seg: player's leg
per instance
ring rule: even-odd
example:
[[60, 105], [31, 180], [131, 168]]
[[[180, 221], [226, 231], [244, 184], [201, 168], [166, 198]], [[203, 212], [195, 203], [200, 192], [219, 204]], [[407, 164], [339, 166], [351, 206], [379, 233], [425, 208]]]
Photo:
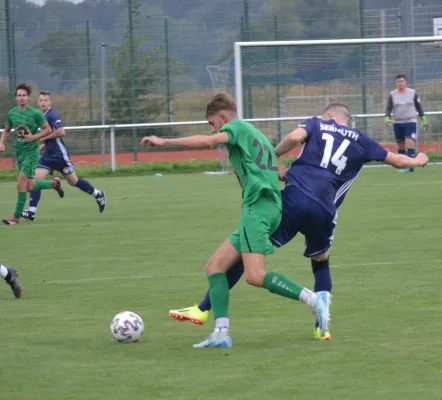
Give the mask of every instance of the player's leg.
[[[305, 224], [302, 228], [306, 241], [306, 248], [303, 256], [311, 258], [311, 264], [315, 282], [314, 287], [315, 292], [331, 292], [332, 288], [332, 281], [329, 264], [330, 246], [331, 248], [334, 238], [334, 234], [336, 226], [337, 214], [334, 218], [318, 204], [314, 202], [310, 202], [310, 210], [309, 223]], [[321, 334], [318, 321], [316, 322], [314, 333], [314, 338], [322, 340], [331, 340], [330, 333]], [[331, 299], [327, 299], [329, 303]]]
[[[416, 146], [417, 136], [417, 131], [418, 127], [417, 123], [411, 122], [410, 123], [406, 123], [404, 127], [404, 131], [406, 151], [406, 155], [413, 158], [415, 157]], [[410, 167], [409, 172], [413, 172], [415, 168], [411, 168]]]
[[9, 268], [1, 264], [0, 265], [0, 275], [11, 288], [15, 297], [20, 299], [22, 292], [22, 288], [17, 279], [17, 272], [15, 268]]
[[[30, 165], [26, 173], [29, 178], [26, 188], [27, 192], [35, 193], [31, 195], [30, 206], [30, 210], [22, 211], [21, 215], [26, 219], [32, 221], [35, 219], [36, 209], [41, 197], [41, 190], [54, 189], [58, 194], [60, 198], [64, 198], [64, 191], [61, 185], [61, 180], [57, 177], [50, 180], [44, 180], [48, 173], [53, 173], [53, 168], [50, 161], [44, 165], [39, 165], [39, 158], [34, 158], [32, 165]], [[37, 175], [38, 170], [38, 178], [45, 177], [41, 179], [34, 179]], [[31, 207], [35, 207], [35, 211], [31, 211]]]
[[[283, 209], [283, 216], [280, 224], [275, 232], [271, 235], [270, 240], [275, 247], [279, 247], [283, 246], [289, 242], [295, 237], [299, 230], [300, 217], [302, 214], [302, 210], [297, 202], [298, 196], [295, 187], [287, 187], [282, 191]], [[200, 304], [180, 309], [169, 310], [169, 315], [180, 322], [189, 321], [197, 325], [202, 325], [207, 321], [209, 313], [211, 309], [210, 296], [210, 291], [209, 289]], [[240, 279], [244, 272], [244, 266], [242, 258], [226, 272], [229, 289], [233, 288]]]
[[[324, 298], [328, 299], [329, 293], [325, 292], [315, 293], [278, 272], [268, 271], [265, 268], [265, 255], [274, 253], [274, 249], [269, 239], [269, 235], [274, 229], [275, 225], [273, 221], [278, 220], [272, 209], [265, 203], [266, 199], [258, 200], [257, 204], [246, 217], [242, 227], [241, 254], [244, 262], [245, 270], [245, 280], [251, 285], [258, 287], [262, 287], [275, 294], [305, 303], [315, 311], [320, 322], [321, 332], [325, 333], [328, 329], [329, 314], [328, 305], [324, 302]], [[272, 219], [272, 212], [274, 215]]]
[[[315, 292], [326, 292], [331, 293], [332, 289], [332, 279], [329, 264], [330, 249], [326, 251], [326, 252], [315, 256], [311, 258], [312, 271], [314, 275], [315, 281], [314, 288]], [[318, 319], [315, 323], [314, 334], [314, 338], [318, 340], [331, 340], [331, 335], [329, 329], [323, 334], [320, 329]], [[328, 307], [330, 307], [331, 301], [330, 297], [324, 300], [328, 302]]]
[[[277, 229], [281, 219], [281, 212], [273, 202], [264, 197], [258, 200], [252, 205], [244, 207], [240, 221], [240, 227], [230, 238], [231, 245], [241, 256], [244, 262], [245, 276], [247, 283], [254, 286], [266, 288], [272, 293], [304, 302], [312, 308], [316, 313], [320, 322], [321, 332], [326, 333], [328, 326], [329, 315], [328, 309], [322, 297], [330, 294], [317, 294], [276, 272], [268, 272], [265, 268], [265, 255], [274, 253], [274, 251], [270, 238], [271, 233]], [[217, 347], [218, 343], [226, 337], [230, 339], [228, 335], [229, 321], [228, 315], [224, 316], [216, 313], [215, 294], [215, 286], [212, 282], [220, 275], [218, 265], [209, 263], [207, 269], [209, 280], [211, 284], [210, 296], [216, 321], [216, 328], [214, 333], [206, 340], [194, 346], [199, 348], [208, 347]], [[224, 294], [229, 291], [224, 273], [224, 280], [220, 277], [219, 285], [224, 284]]]
[[19, 173], [17, 181], [17, 199], [14, 213], [13, 217], [7, 219], [3, 219], [2, 222], [8, 225], [14, 225], [19, 223], [22, 211], [26, 202], [27, 194], [27, 190], [28, 178], [22, 170], [24, 169], [22, 160], [18, 160]]
[[[41, 190], [36, 190], [31, 193], [29, 203], [29, 209], [22, 211], [22, 217], [30, 221], [34, 221], [41, 195]], [[36, 170], [34, 180], [37, 181], [41, 181], [45, 180], [48, 174], [52, 172], [50, 168], [41, 166], [41, 159], [39, 165]]]
[[405, 142], [404, 127], [402, 123], [394, 123], [393, 126], [393, 130], [397, 147], [398, 153], [400, 154], [404, 154], [406, 153]]
[[[405, 155], [406, 153], [406, 148], [405, 135], [404, 124], [400, 123], [394, 123], [393, 126], [394, 134], [397, 146], [398, 153], [401, 154]], [[407, 169], [399, 169], [399, 172], [409, 171]]]
[[212, 256], [208, 262], [206, 268], [209, 284], [209, 292], [215, 323], [215, 328], [213, 333], [204, 341], [193, 346], [195, 348], [218, 347], [231, 347], [232, 343], [229, 334], [229, 289], [227, 281], [226, 273], [240, 258], [240, 254], [231, 242], [233, 236], [235, 241], [239, 238], [239, 234], [236, 230], [229, 240], [226, 240]]
[[[209, 311], [211, 310], [210, 289], [206, 293], [204, 299], [197, 305], [192, 306], [179, 309], [174, 309], [169, 311], [169, 315], [176, 320], [182, 322], [189, 321], [197, 325], [203, 325], [207, 320], [209, 316]], [[240, 279], [244, 271], [243, 261], [240, 260], [227, 271], [226, 275], [229, 289], [231, 289]]]
[[94, 197], [97, 204], [99, 208], [99, 212], [102, 213], [106, 206], [106, 201], [105, 192], [100, 190], [96, 188], [88, 181], [84, 179], [78, 177], [76, 174], [74, 165], [70, 162], [65, 164], [64, 168], [61, 170], [67, 182], [72, 186], [76, 187], [82, 191]]

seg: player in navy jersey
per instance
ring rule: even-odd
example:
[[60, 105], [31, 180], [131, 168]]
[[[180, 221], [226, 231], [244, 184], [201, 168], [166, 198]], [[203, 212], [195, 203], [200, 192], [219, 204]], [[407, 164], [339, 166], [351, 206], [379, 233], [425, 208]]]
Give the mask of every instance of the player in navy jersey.
[[[279, 168], [280, 178], [287, 184], [282, 192], [283, 214], [279, 227], [272, 235], [271, 240], [274, 246], [280, 247], [291, 241], [300, 231], [305, 237], [306, 248], [303, 256], [310, 258], [315, 281], [314, 291], [332, 291], [332, 282], [329, 265], [330, 248], [333, 240], [337, 217], [337, 209], [342, 204], [347, 193], [359, 174], [364, 164], [371, 161], [380, 161], [397, 168], [425, 167], [429, 158], [421, 152], [415, 158], [389, 152], [373, 140], [358, 130], [347, 126], [351, 116], [347, 106], [340, 104], [330, 104], [324, 111], [322, 119], [314, 117], [305, 121], [283, 139], [276, 148], [278, 158], [302, 143], [303, 147], [297, 160], [293, 162], [288, 170], [280, 163]], [[200, 305], [177, 310], [170, 310], [168, 314], [180, 321], [188, 320], [201, 326], [207, 319], [211, 306], [208, 293]], [[236, 284], [242, 275], [244, 268], [241, 261], [228, 270], [227, 277], [230, 289]], [[316, 324], [314, 338], [321, 340], [331, 340], [330, 332], [322, 336]]]
[[[48, 174], [52, 174], [54, 170], [61, 173], [69, 184], [78, 188], [88, 194], [94, 196], [99, 208], [100, 214], [104, 211], [106, 204], [105, 192], [93, 187], [88, 181], [77, 177], [74, 165], [70, 159], [70, 154], [62, 138], [65, 134], [62, 122], [60, 116], [51, 107], [52, 103], [50, 93], [46, 91], [40, 91], [38, 99], [39, 107], [52, 129], [52, 134], [44, 138], [41, 146], [44, 150], [39, 162], [36, 172], [35, 180], [44, 180]], [[28, 209], [22, 212], [22, 216], [26, 219], [32, 221], [35, 219], [38, 204], [41, 197], [41, 191], [36, 191], [31, 194]]]

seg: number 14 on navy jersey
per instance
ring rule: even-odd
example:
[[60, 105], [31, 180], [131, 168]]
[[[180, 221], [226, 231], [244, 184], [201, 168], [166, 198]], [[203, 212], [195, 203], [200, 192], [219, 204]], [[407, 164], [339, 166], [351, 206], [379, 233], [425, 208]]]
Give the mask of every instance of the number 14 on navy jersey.
[[354, 128], [339, 124], [334, 120], [323, 120], [313, 117], [298, 125], [308, 133], [300, 155], [290, 168], [286, 176], [286, 180], [296, 186], [331, 213], [336, 212], [336, 205], [342, 203], [345, 194], [355, 180], [364, 164], [371, 161], [384, 161], [387, 155], [387, 151], [366, 135]]

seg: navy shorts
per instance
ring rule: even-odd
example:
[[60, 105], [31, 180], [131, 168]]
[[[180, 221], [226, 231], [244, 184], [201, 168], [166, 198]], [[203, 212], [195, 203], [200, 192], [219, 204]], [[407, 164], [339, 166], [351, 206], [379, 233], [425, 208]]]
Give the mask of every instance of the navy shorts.
[[405, 141], [405, 139], [411, 139], [416, 141], [417, 139], [418, 127], [417, 123], [413, 122], [410, 122], [406, 123], [395, 123], [394, 122], [393, 127], [395, 138], [397, 143]]
[[282, 191], [283, 211], [282, 219], [280, 224], [276, 231], [272, 234], [270, 240], [274, 246], [280, 247], [286, 244], [294, 238], [299, 232], [305, 236], [306, 250], [305, 248], [304, 256], [309, 258], [323, 253], [329, 249], [333, 242], [336, 223], [336, 216], [332, 217], [323, 207], [314, 201], [300, 190], [294, 186], [289, 185]]
[[43, 168], [49, 170], [52, 175], [54, 170], [60, 172], [64, 176], [70, 175], [74, 172], [75, 168], [74, 164], [69, 160], [71, 159], [66, 159], [62, 157], [55, 157], [47, 156], [43, 155], [39, 161], [38, 168]]

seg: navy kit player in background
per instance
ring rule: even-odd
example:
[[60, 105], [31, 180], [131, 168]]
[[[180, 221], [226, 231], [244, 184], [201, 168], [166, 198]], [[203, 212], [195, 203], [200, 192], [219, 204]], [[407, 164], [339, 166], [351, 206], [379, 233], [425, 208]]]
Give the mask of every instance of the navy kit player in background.
[[[52, 103], [50, 93], [46, 91], [40, 91], [38, 99], [38, 105], [52, 129], [52, 133], [43, 139], [41, 147], [44, 147], [44, 152], [41, 157], [36, 172], [35, 180], [44, 180], [48, 174], [52, 174], [54, 170], [60, 172], [69, 184], [78, 188], [88, 194], [94, 196], [99, 208], [100, 214], [104, 211], [106, 204], [105, 193], [102, 191], [93, 187], [88, 181], [77, 177], [74, 165], [70, 159], [70, 154], [62, 138], [65, 133], [60, 116], [51, 107]], [[38, 204], [41, 197], [41, 191], [36, 191], [31, 194], [28, 209], [22, 212], [22, 216], [26, 219], [32, 221], [35, 219]]]
[[[393, 129], [395, 138], [398, 148], [398, 153], [405, 154], [413, 158], [415, 154], [415, 146], [418, 134], [418, 127], [416, 113], [420, 116], [424, 128], [428, 128], [428, 121], [425, 115], [418, 95], [415, 90], [407, 87], [405, 75], [400, 74], [395, 77], [397, 90], [392, 91], [388, 99], [385, 122], [388, 128], [391, 126], [391, 116], [393, 112]], [[409, 169], [401, 169], [400, 172], [413, 172], [413, 168]]]
[[[303, 147], [297, 160], [293, 162], [287, 171], [281, 163], [279, 167], [280, 179], [287, 183], [282, 193], [283, 215], [279, 228], [270, 236], [274, 246], [281, 247], [290, 241], [300, 232], [305, 236], [306, 248], [303, 256], [310, 258], [315, 281], [314, 291], [331, 291], [332, 285], [329, 263], [330, 248], [333, 240], [337, 216], [337, 209], [343, 202], [348, 191], [360, 172], [364, 164], [371, 161], [380, 161], [397, 168], [425, 167], [429, 158], [422, 152], [414, 158], [389, 152], [360, 131], [347, 126], [351, 116], [347, 106], [340, 104], [330, 104], [324, 111], [322, 119], [314, 117], [307, 120], [284, 138], [276, 148], [278, 158], [302, 143]], [[207, 319], [210, 308], [210, 300], [208, 293], [205, 298], [199, 305], [179, 310], [172, 310], [168, 313], [174, 318], [181, 321], [189, 320], [201, 326]], [[243, 264], [238, 261], [227, 274], [229, 287], [233, 287], [243, 274]], [[322, 336], [316, 324], [314, 338], [321, 340], [331, 340], [330, 332]]]

